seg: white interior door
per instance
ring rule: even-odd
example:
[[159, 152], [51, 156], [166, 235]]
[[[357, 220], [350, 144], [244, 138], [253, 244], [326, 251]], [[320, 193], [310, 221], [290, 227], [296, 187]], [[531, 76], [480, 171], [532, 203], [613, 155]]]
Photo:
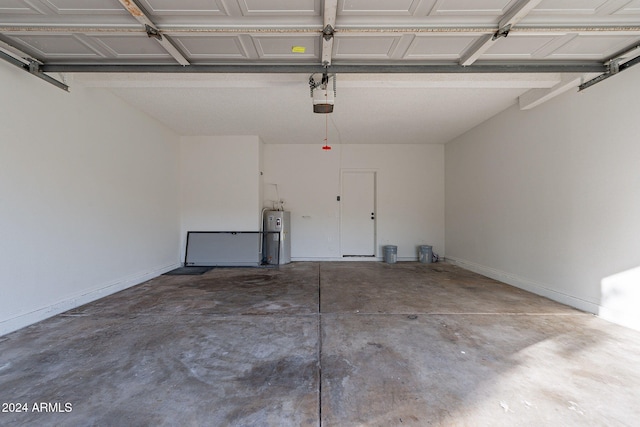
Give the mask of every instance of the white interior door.
[[375, 256], [375, 184], [376, 174], [372, 171], [342, 171], [341, 219], [341, 251], [343, 257], [354, 256]]

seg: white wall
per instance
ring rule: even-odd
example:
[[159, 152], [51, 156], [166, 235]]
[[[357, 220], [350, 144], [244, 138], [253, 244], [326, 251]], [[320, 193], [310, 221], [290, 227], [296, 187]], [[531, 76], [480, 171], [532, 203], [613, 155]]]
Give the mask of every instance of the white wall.
[[447, 257], [468, 268], [588, 311], [629, 326], [640, 327], [640, 275], [637, 268], [640, 264], [640, 121], [638, 117], [640, 67], [635, 67], [580, 93], [568, 93], [529, 111], [520, 111], [514, 106], [446, 145], [446, 237]]
[[78, 305], [138, 283], [175, 267], [179, 260], [178, 162], [178, 137], [160, 124], [103, 90], [87, 89], [71, 84], [71, 93], [67, 93], [9, 65], [0, 63], [1, 94], [0, 106], [0, 335]]
[[256, 136], [230, 136], [208, 137], [182, 137], [180, 153], [181, 177], [181, 252], [183, 260], [187, 231], [258, 231], [260, 224], [261, 199], [260, 192], [260, 156], [262, 141]]
[[264, 192], [265, 206], [271, 206], [271, 200], [277, 200], [274, 183], [278, 186], [279, 197], [285, 201], [285, 209], [292, 212], [292, 259], [341, 259], [340, 244], [340, 203], [336, 199], [341, 190], [340, 176], [343, 169], [363, 169], [377, 171], [377, 256], [382, 257], [382, 245], [393, 244], [398, 246], [398, 260], [417, 260], [417, 246], [421, 244], [431, 244], [436, 252], [444, 255], [444, 149], [442, 145], [379, 144], [362, 145], [334, 144], [332, 151], [323, 151], [320, 144], [310, 145], [264, 144]]

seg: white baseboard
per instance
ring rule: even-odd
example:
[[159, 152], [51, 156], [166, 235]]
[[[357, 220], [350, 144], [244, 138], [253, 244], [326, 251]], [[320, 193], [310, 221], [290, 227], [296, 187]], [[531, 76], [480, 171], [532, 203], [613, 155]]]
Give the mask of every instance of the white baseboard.
[[[332, 261], [343, 261], [345, 262], [362, 261], [380, 262], [384, 261], [384, 257], [316, 257], [318, 258], [311, 257], [292, 257], [292, 261], [300, 261], [298, 262], [307, 261], [315, 262]], [[397, 261], [402, 262], [417, 262], [419, 259], [416, 257], [397, 257]]]
[[292, 257], [292, 261], [305, 262], [303, 261], [314, 262], [339, 261], [343, 261], [347, 262], [352, 261], [382, 261], [383, 259], [379, 257]]
[[582, 299], [553, 290], [550, 286], [540, 283], [509, 273], [493, 268], [480, 265], [469, 261], [454, 257], [447, 256], [446, 261], [460, 267], [493, 279], [544, 297], [589, 313], [598, 314], [600, 307], [599, 305]]
[[4, 335], [56, 315], [112, 294], [144, 282], [181, 266], [181, 262], [156, 268], [151, 271], [132, 275], [94, 290], [57, 302], [52, 305], [41, 308], [31, 312], [20, 314], [14, 317], [0, 321], [0, 336]]

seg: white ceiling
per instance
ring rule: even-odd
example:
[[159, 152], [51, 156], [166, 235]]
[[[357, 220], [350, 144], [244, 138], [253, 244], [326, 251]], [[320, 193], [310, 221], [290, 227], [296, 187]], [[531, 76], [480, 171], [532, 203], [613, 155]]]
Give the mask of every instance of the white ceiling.
[[113, 75], [77, 74], [74, 81], [85, 86], [105, 87], [129, 103], [165, 124], [181, 135], [226, 135], [243, 134], [260, 135], [265, 143], [297, 143], [322, 144], [328, 119], [329, 139], [335, 143], [445, 143], [513, 104], [521, 94], [533, 87], [545, 88], [553, 86], [560, 79], [558, 74], [521, 74], [505, 76], [475, 75], [470, 76], [429, 74], [422, 75], [368, 74], [338, 76], [334, 113], [327, 115], [313, 113], [307, 74], [256, 74], [175, 75]]
[[[73, 91], [74, 85], [105, 88], [183, 135], [259, 134], [266, 143], [322, 143], [327, 122], [330, 140], [345, 143], [445, 143], [517, 102], [529, 108], [596, 75], [575, 71], [577, 64], [602, 66], [609, 60], [640, 44], [640, 0], [91, 0], [0, 0], [0, 52], [16, 57], [20, 64], [35, 64], [56, 79], [62, 70]], [[322, 70], [323, 61], [332, 68], [352, 65], [370, 67], [366, 74], [338, 73], [335, 111], [329, 117], [313, 113], [308, 83], [310, 69]], [[447, 66], [447, 74], [384, 73], [384, 67], [425, 66]], [[518, 66], [518, 74], [474, 72], [482, 66]], [[284, 74], [258, 68], [267, 65], [299, 67]], [[532, 73], [535, 65], [559, 65], [554, 73]], [[507, 37], [491, 38], [504, 24], [512, 24]], [[321, 31], [329, 23], [335, 30], [334, 36], [323, 39]], [[87, 66], [98, 72], [112, 65], [109, 73], [87, 73]], [[224, 65], [235, 67], [232, 74], [222, 74]]]

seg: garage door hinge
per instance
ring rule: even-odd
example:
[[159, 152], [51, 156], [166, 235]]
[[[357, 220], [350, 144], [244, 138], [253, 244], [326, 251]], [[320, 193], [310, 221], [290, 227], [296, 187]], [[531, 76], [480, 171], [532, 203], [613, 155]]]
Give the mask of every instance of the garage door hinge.
[[162, 40], [162, 36], [159, 31], [158, 29], [154, 28], [147, 24], [145, 24], [145, 30], [149, 38], [154, 38], [158, 40]]
[[493, 35], [492, 40], [494, 41], [502, 37], [507, 37], [509, 33], [511, 28], [511, 24], [508, 24], [498, 29], [498, 31]]
[[331, 25], [327, 24], [324, 28], [322, 32], [323, 36], [324, 39], [328, 41], [334, 36], [334, 29]]

